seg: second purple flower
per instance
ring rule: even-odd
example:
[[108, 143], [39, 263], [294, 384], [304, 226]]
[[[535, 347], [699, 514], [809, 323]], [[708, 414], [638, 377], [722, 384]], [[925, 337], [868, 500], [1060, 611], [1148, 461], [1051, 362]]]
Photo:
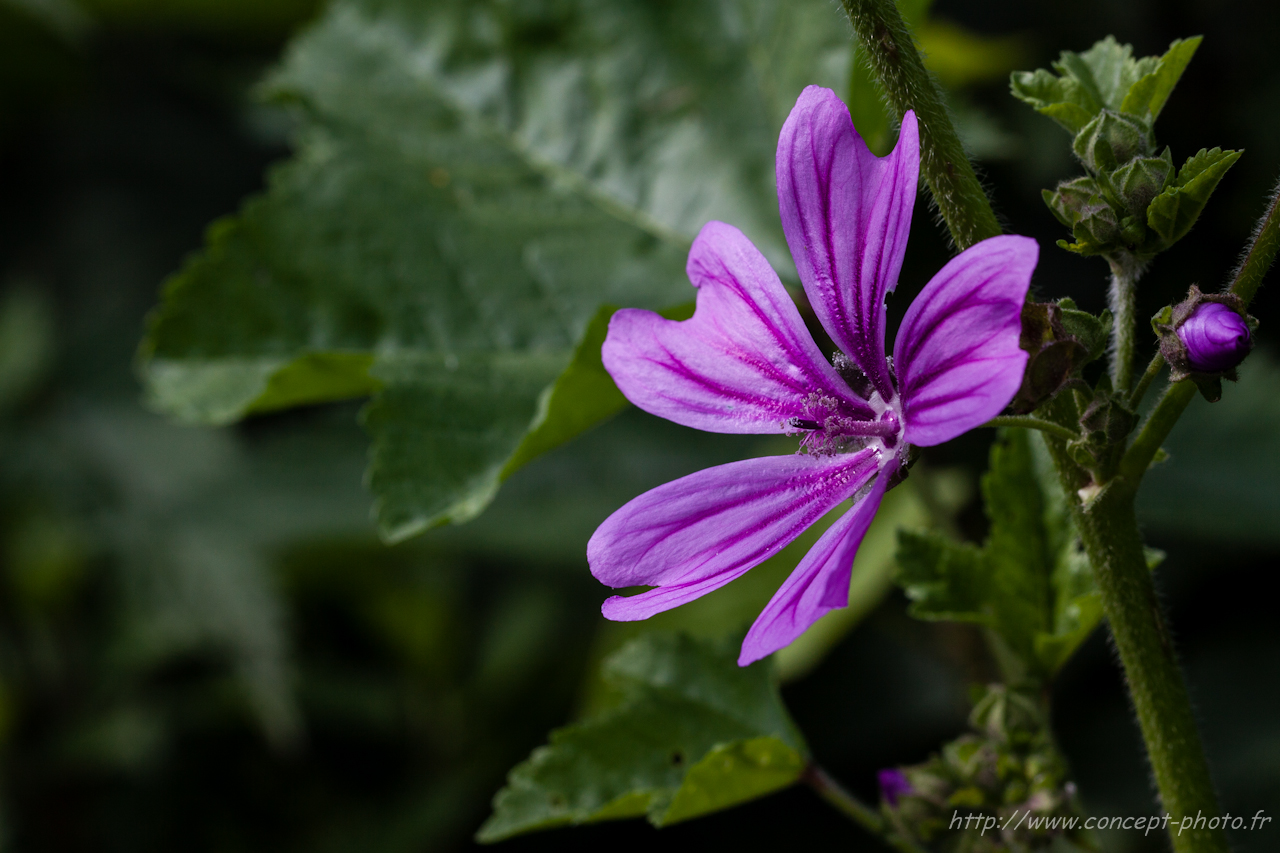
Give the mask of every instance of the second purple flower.
[[614, 314], [603, 350], [603, 362], [624, 395], [642, 410], [712, 433], [797, 434], [801, 451], [791, 456], [757, 458], [707, 469], [653, 489], [626, 504], [601, 524], [587, 546], [593, 576], [610, 587], [654, 586], [639, 595], [610, 597], [602, 606], [605, 617], [624, 621], [645, 619], [723, 586], [773, 556], [834, 507], [853, 497], [855, 505], [827, 530], [765, 607], [744, 640], [738, 663], [744, 666], [790, 643], [826, 612], [846, 605], [853, 559], [889, 484], [905, 462], [908, 445], [937, 445], [985, 422], [1005, 408], [1020, 386], [1028, 355], [1019, 347], [1020, 313], [1039, 252], [1035, 241], [1019, 236], [997, 236], [971, 247], [945, 265], [908, 308], [894, 343], [892, 360], [886, 356], [884, 300], [896, 285], [907, 243], [919, 172], [918, 128], [914, 112], [905, 114], [895, 151], [881, 159], [872, 154], [857, 134], [844, 104], [832, 91], [811, 85], [802, 93], [781, 132], [777, 155], [777, 182], [783, 228], [803, 287], [821, 323], [841, 351], [830, 363], [818, 349], [774, 269], [738, 229], [720, 222], [708, 222], [692, 245], [686, 271], [698, 292], [695, 316], [684, 322], [669, 321], [652, 312], [628, 308]]

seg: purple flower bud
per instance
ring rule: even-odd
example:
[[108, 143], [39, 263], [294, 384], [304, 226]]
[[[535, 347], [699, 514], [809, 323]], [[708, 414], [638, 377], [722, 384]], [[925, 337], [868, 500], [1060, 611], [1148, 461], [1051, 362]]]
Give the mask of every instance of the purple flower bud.
[[1177, 330], [1177, 334], [1185, 346], [1189, 366], [1194, 370], [1204, 372], [1218, 372], [1228, 370], [1239, 364], [1247, 354], [1251, 347], [1249, 327], [1244, 319], [1230, 307], [1216, 302], [1205, 302], [1196, 307], [1195, 311]]
[[912, 795], [914, 791], [906, 776], [899, 770], [895, 768], [890, 768], [878, 771], [878, 781], [882, 798], [893, 808], [897, 807], [899, 797]]

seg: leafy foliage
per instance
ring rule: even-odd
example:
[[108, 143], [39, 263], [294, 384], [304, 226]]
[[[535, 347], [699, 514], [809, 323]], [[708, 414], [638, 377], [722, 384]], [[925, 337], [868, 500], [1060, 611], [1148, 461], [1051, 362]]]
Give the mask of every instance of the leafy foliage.
[[1179, 169], [1176, 177], [1151, 203], [1146, 212], [1148, 224], [1166, 246], [1176, 242], [1188, 233], [1224, 175], [1241, 156], [1241, 152], [1215, 148], [1208, 150], [1203, 149], [1191, 158]]
[[1059, 241], [1059, 246], [1082, 255], [1151, 257], [1169, 248], [1191, 229], [1223, 175], [1239, 157], [1239, 151], [1202, 150], [1174, 174], [1172, 154], [1167, 148], [1157, 157], [1153, 125], [1201, 41], [1200, 37], [1174, 41], [1164, 56], [1133, 59], [1130, 45], [1121, 45], [1109, 36], [1081, 55], [1065, 50], [1054, 64], [1055, 71], [1016, 72], [1011, 79], [1012, 93], [1074, 134], [1073, 149], [1092, 175], [1060, 183], [1055, 191], [1044, 191], [1045, 203], [1072, 232], [1075, 242]]
[[210, 230], [207, 249], [169, 282], [142, 353], [151, 404], [185, 420], [222, 424], [253, 413], [374, 393], [363, 421], [375, 441], [369, 477], [383, 533], [396, 540], [442, 522], [469, 520], [489, 503], [503, 478], [522, 463], [611, 413], [622, 403], [614, 388], [584, 366], [603, 331], [603, 303], [658, 308], [689, 299], [682, 268], [686, 241], [705, 220], [718, 217], [738, 223], [787, 270], [772, 185], [773, 145], [787, 110], [804, 83], [847, 80], [848, 45], [835, 10], [815, 0], [783, 12], [766, 3], [699, 3], [673, 8], [582, 1], [545, 10], [451, 1], [431, 5], [350, 1], [336, 4], [295, 46], [267, 91], [300, 107], [299, 155], [273, 173], [268, 192]]
[[553, 732], [549, 743], [512, 771], [507, 786], [495, 798], [493, 815], [480, 830], [478, 840], [491, 842], [536, 829], [646, 815], [655, 826], [662, 826], [728, 807], [794, 783], [806, 766], [806, 747], [780, 700], [766, 663], [740, 668], [736, 664], [737, 642], [699, 642], [684, 635], [649, 635], [633, 641], [610, 657], [603, 666], [604, 679], [617, 693], [616, 704], [584, 721]]
[[911, 614], [923, 619], [973, 622], [991, 629], [998, 657], [1012, 683], [1050, 678], [1094, 628], [1101, 617], [1101, 602], [1041, 439], [1025, 430], [1006, 430], [992, 450], [990, 468], [981, 485], [991, 527], [983, 547], [955, 543], [936, 533], [900, 532], [898, 557], [900, 568], [899, 582], [912, 602]]
[[1075, 136], [1104, 109], [1130, 114], [1152, 123], [1159, 114], [1201, 41], [1200, 37], [1174, 41], [1164, 56], [1133, 59], [1131, 46], [1118, 43], [1112, 36], [1108, 36], [1083, 53], [1063, 51], [1053, 67], [1057, 74], [1044, 69], [1028, 72], [1015, 72], [1011, 79], [1011, 90], [1015, 96], [1056, 121]]

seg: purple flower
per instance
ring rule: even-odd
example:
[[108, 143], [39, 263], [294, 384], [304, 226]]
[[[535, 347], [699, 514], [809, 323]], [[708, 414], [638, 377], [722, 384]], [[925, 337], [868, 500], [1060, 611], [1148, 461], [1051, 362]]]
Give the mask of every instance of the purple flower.
[[768, 262], [737, 228], [713, 220], [702, 229], [691, 249], [686, 271], [698, 291], [695, 315], [679, 323], [644, 310], [620, 310], [613, 316], [603, 348], [603, 363], [627, 398], [646, 412], [711, 432], [799, 435], [800, 454], [757, 458], [707, 469], [653, 489], [624, 505], [599, 527], [587, 546], [593, 576], [610, 587], [655, 586], [639, 595], [606, 599], [601, 610], [612, 621], [642, 620], [718, 589], [777, 553], [828, 512], [852, 497], [854, 505], [825, 532], [766, 606], [744, 639], [738, 664], [747, 665], [790, 643], [826, 612], [846, 605], [853, 559], [886, 490], [905, 461], [908, 445], [937, 445], [989, 420], [1008, 404], [1020, 385], [1028, 355], [1019, 348], [1020, 314], [1039, 249], [1032, 239], [1002, 235], [973, 246], [945, 265], [909, 307], [895, 341], [893, 360], [886, 358], [884, 301], [901, 270], [918, 181], [919, 157], [917, 119], [907, 112], [895, 150], [885, 158], [874, 157], [857, 134], [845, 106], [832, 91], [810, 85], [800, 96], [780, 135], [776, 167], [782, 223], [801, 281], [820, 322], [843, 352], [830, 363], [814, 344], [795, 305]]
[[914, 791], [908, 779], [902, 771], [893, 768], [878, 770], [877, 778], [882, 798], [892, 807], [897, 808], [899, 797], [911, 795]]
[[1234, 310], [1226, 305], [1215, 302], [1202, 302], [1176, 331], [1186, 348], [1187, 363], [1194, 370], [1204, 372], [1218, 372], [1228, 370], [1239, 364], [1248, 353], [1251, 347], [1250, 330], [1245, 320]]

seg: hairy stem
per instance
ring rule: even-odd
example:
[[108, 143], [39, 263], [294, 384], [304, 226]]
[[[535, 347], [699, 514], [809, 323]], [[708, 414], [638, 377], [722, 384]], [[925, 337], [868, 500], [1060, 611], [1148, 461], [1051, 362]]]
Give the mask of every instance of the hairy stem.
[[1149, 416], [1120, 463], [1120, 475], [1128, 480], [1135, 489], [1179, 418], [1196, 393], [1196, 386], [1189, 379], [1176, 383], [1171, 383]]
[[922, 172], [958, 250], [962, 250], [984, 239], [1001, 234], [1001, 228], [950, 119], [940, 88], [925, 68], [909, 29], [902, 19], [894, 0], [842, 0], [860, 43], [898, 121], [908, 109], [914, 110], [919, 121]]
[[[1136, 486], [1187, 406], [1195, 396], [1195, 387], [1191, 381], [1185, 380], [1169, 385], [1121, 460], [1120, 474]], [[1280, 249], [1280, 184], [1269, 199], [1266, 211], [1255, 228], [1247, 248], [1232, 277], [1232, 283], [1227, 289], [1241, 298], [1247, 308]], [[1140, 395], [1135, 391], [1135, 404]], [[1145, 388], [1140, 384], [1139, 388], [1145, 393]]]
[[1158, 376], [1165, 363], [1163, 355], [1158, 352], [1152, 358], [1129, 399], [1129, 407], [1136, 410], [1151, 385]]
[[[1217, 802], [1187, 689], [1177, 662], [1146, 560], [1134, 510], [1135, 484], [1117, 477], [1089, 502], [1081, 502], [1078, 490], [1091, 478], [1068, 457], [1064, 443], [1053, 436], [1046, 439], [1058, 471], [1100, 591], [1109, 627], [1121, 661], [1163, 807], [1172, 817], [1168, 827], [1174, 853], [1228, 853], [1223, 830], [1208, 830], [1207, 821], [1218, 815]], [[1206, 817], [1199, 828], [1193, 826], [1196, 816]], [[1183, 817], [1192, 819], [1182, 831]]]
[[1066, 427], [1054, 422], [1031, 416], [1007, 415], [993, 418], [981, 426], [988, 427], [1019, 427], [1039, 430], [1064, 440], [1072, 440], [1079, 437], [1076, 433]]
[[848, 791], [819, 766], [810, 763], [800, 778], [829, 804], [868, 831], [882, 838], [901, 853], [928, 853], [908, 840], [888, 834], [885, 820], [875, 809], [865, 804]]
[[1247, 306], [1256, 293], [1280, 246], [1280, 184], [1278, 184], [1268, 202], [1267, 209], [1254, 231], [1249, 246], [1234, 273], [1230, 290], [1242, 299]]
[[1112, 274], [1109, 293], [1109, 306], [1114, 318], [1112, 325], [1111, 383], [1114, 389], [1122, 393], [1128, 393], [1132, 380], [1136, 327], [1136, 283], [1141, 274], [1141, 266], [1131, 256], [1126, 255], [1110, 259]]
[[[1077, 509], [1077, 522], [1102, 596], [1105, 614], [1127, 678], [1130, 693], [1164, 809], [1179, 826], [1170, 833], [1175, 853], [1225, 853], [1229, 849], [1222, 829], [1208, 830], [1207, 822], [1218, 815], [1217, 800], [1189, 696], [1164, 620], [1146, 561], [1134, 511], [1134, 491], [1121, 481], [1113, 481], [1090, 503]], [[1193, 825], [1199, 815], [1205, 818], [1198, 828]], [[1192, 819], [1183, 830], [1183, 818]]]

